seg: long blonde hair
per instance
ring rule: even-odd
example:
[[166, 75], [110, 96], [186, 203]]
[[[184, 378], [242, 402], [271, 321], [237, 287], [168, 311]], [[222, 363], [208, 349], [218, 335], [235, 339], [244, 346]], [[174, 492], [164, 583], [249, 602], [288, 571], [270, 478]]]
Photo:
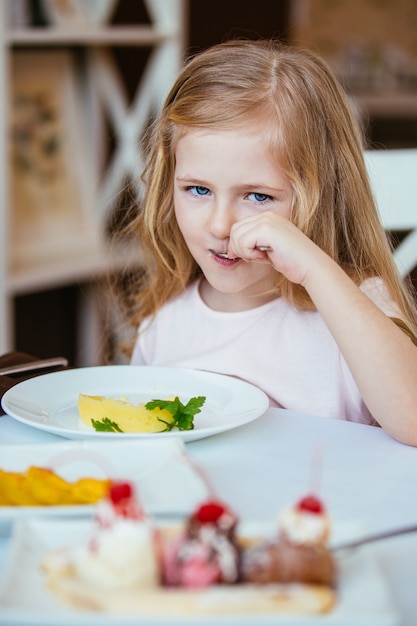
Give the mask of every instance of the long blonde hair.
[[[146, 137], [146, 166], [143, 173], [144, 193], [143, 204], [127, 229], [139, 238], [145, 264], [141, 282], [134, 296], [135, 307], [134, 324], [138, 325], [143, 318], [157, 312], [162, 305], [182, 292], [201, 272], [188, 250], [175, 219], [173, 197], [176, 141], [181, 134], [192, 128], [230, 129], [245, 126], [258, 120], [269, 124], [269, 145], [292, 183], [295, 199], [291, 219], [297, 226], [345, 270], [357, 284], [374, 275], [383, 279], [413, 332], [417, 324], [412, 297], [396, 271], [389, 242], [379, 220], [364, 163], [362, 135], [345, 93], [325, 62], [310, 51], [295, 49], [274, 41], [233, 40], [213, 47], [196, 55], [185, 64], [167, 98], [160, 114]], [[282, 296], [302, 311], [315, 308], [305, 289], [282, 278], [278, 287]]]

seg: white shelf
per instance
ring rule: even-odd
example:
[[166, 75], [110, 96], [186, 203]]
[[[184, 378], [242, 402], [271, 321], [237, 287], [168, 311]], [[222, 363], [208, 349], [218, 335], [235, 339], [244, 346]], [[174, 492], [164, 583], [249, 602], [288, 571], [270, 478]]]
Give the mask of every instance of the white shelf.
[[[81, 203], [71, 200], [70, 221], [83, 209], [77, 228], [88, 228], [95, 233], [103, 233], [113, 202], [129, 177], [137, 176], [140, 139], [148, 123], [151, 112], [160, 106], [181, 65], [185, 46], [187, 0], [143, 0], [151, 23], [112, 25], [110, 18], [96, 25], [89, 17], [83, 22], [71, 25], [61, 23], [43, 27], [8, 27], [7, 15], [15, 0], [0, 0], [0, 82], [2, 102], [0, 109], [0, 191], [0, 354], [14, 349], [13, 340], [14, 331], [13, 304], [17, 296], [74, 284], [83, 284], [83, 294], [91, 294], [91, 299], [83, 308], [84, 319], [79, 320], [80, 336], [85, 336], [85, 330], [98, 322], [96, 285], [105, 284], [107, 274], [140, 265], [141, 259], [137, 249], [114, 248], [102, 237], [86, 237], [84, 244], [78, 245], [78, 231], [74, 230], [74, 246], [68, 244], [64, 222], [57, 237], [51, 236], [48, 229], [35, 228], [33, 232], [25, 220], [24, 236], [16, 240], [12, 236], [12, 228], [16, 215], [16, 203], [9, 200], [19, 194], [12, 185], [11, 162], [9, 154], [10, 129], [13, 110], [9, 106], [16, 68], [25, 63], [25, 74], [21, 80], [26, 87], [38, 71], [45, 54], [49, 59], [68, 54], [75, 60], [74, 48], [81, 47], [83, 68], [75, 80], [65, 82], [65, 102], [77, 98], [79, 124], [74, 124], [84, 135], [81, 149], [74, 152], [86, 158], [73, 166], [79, 171], [84, 169], [81, 195], [86, 201]], [[112, 56], [112, 47], [152, 48], [131, 103], [128, 98], [122, 72]], [[108, 163], [102, 164], [109, 132], [114, 135], [114, 150]], [[85, 362], [93, 361], [99, 349], [92, 341], [89, 357], [83, 349]], [[36, 207], [58, 206], [40, 201]], [[33, 210], [32, 203], [25, 200], [22, 205]], [[17, 244], [22, 252], [21, 256], [16, 255]], [[37, 227], [41, 223], [35, 211]], [[74, 62], [74, 71], [79, 71], [79, 66]], [[73, 125], [69, 134], [76, 135]], [[31, 70], [27, 70], [32, 55]], [[20, 65], [14, 65], [18, 57]], [[41, 245], [35, 248], [39, 238]], [[113, 0], [112, 9], [118, 2]]]

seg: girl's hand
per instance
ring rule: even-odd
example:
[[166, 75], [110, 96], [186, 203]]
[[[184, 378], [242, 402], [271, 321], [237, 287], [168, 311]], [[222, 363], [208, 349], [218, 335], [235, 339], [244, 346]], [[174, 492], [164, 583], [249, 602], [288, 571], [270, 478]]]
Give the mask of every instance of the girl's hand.
[[[393, 437], [410, 445], [417, 446], [417, 387], [416, 382], [417, 360], [417, 348], [406, 334], [386, 315], [369, 298], [348, 276], [342, 268], [286, 218], [270, 211], [259, 215], [248, 217], [234, 224], [230, 232], [229, 256], [238, 256], [248, 261], [262, 261], [270, 263], [290, 281], [303, 285], [336, 342], [358, 386], [365, 404], [377, 422]], [[256, 246], [267, 246], [272, 248], [271, 252], [257, 251]]]
[[[289, 280], [294, 283], [305, 284], [309, 274], [314, 267], [314, 261], [324, 254], [314, 243], [286, 218], [278, 214], [267, 211], [259, 215], [247, 217], [234, 224], [231, 230], [228, 253], [230, 257], [237, 256], [249, 262], [270, 262], [276, 270], [281, 273]], [[258, 247], [270, 247], [271, 251], [260, 251]]]

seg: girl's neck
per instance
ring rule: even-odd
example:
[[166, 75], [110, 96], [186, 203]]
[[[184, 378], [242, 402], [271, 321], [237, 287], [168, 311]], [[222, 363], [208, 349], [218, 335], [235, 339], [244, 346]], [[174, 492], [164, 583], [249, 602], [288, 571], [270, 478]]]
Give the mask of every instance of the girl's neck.
[[210, 309], [221, 312], [240, 312], [257, 308], [279, 297], [276, 291], [272, 292], [268, 291], [263, 292], [258, 295], [253, 295], [249, 296], [244, 293], [239, 293], [233, 294], [220, 292], [212, 287], [205, 278], [202, 278], [199, 287], [200, 296], [204, 302]]

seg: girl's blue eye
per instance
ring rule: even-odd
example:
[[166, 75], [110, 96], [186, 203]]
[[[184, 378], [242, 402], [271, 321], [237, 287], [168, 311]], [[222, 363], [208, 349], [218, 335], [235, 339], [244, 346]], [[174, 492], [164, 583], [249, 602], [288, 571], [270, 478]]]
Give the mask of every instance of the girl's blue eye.
[[271, 199], [271, 196], [265, 194], [254, 192], [248, 194], [249, 199], [253, 199], [254, 201], [259, 203], [263, 203]]
[[203, 186], [193, 186], [188, 189], [195, 195], [199, 195], [202, 196], [207, 195], [210, 193], [209, 189]]

